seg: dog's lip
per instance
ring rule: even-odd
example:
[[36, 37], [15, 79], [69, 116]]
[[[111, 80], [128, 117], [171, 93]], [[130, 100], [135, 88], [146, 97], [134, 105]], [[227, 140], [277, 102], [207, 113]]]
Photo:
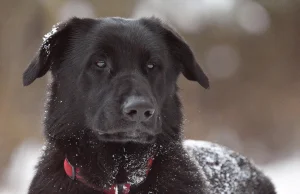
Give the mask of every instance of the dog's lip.
[[156, 134], [152, 132], [136, 130], [131, 130], [133, 131], [120, 131], [104, 132], [98, 132], [99, 135], [104, 136], [119, 136], [119, 137], [121, 136], [127, 138], [127, 137], [130, 138], [137, 138], [145, 136], [155, 136]]
[[142, 143], [153, 142], [156, 136], [148, 133], [138, 132], [118, 132], [115, 133], [101, 133], [103, 134], [99, 136], [99, 138], [106, 141], [119, 142], [125, 143], [128, 142], [138, 142]]
[[148, 129], [144, 127], [138, 127], [138, 126], [133, 129], [132, 128], [118, 129], [111, 129], [106, 131], [100, 130], [96, 130], [99, 136], [100, 135], [121, 135], [125, 136], [127, 135], [131, 137], [133, 137], [141, 135], [141, 134], [153, 136], [157, 135], [158, 131], [152, 129]]

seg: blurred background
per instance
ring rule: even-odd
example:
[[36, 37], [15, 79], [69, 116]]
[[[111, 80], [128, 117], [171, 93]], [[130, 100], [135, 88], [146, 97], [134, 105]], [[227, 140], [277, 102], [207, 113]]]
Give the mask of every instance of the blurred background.
[[34, 172], [33, 168], [39, 155], [43, 143], [42, 134], [42, 121], [47, 77], [38, 80], [25, 89], [22, 85], [22, 73], [41, 44], [43, 35], [51, 30], [52, 25], [73, 16], [84, 17], [103, 17], [114, 16], [127, 17], [158, 16], [173, 26], [183, 35], [194, 51], [200, 64], [211, 80], [211, 89], [205, 91], [198, 84], [189, 82], [182, 77], [179, 78], [180, 96], [184, 104], [185, 122], [185, 134], [187, 138], [212, 141], [229, 147], [251, 158], [273, 179], [280, 194], [295, 194], [300, 193], [299, 183], [300, 169], [300, 93], [300, 82], [300, 1], [296, 0], [183, 0], [58, 0], [1, 0], [0, 5], [0, 194], [20, 194], [25, 193]]

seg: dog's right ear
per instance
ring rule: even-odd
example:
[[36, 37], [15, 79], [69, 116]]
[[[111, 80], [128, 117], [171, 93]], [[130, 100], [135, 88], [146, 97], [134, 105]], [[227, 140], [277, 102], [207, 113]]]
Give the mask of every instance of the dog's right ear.
[[193, 81], [197, 81], [200, 85], [206, 89], [210, 88], [209, 87], [209, 79], [198, 64], [192, 51], [188, 45], [180, 35], [173, 29], [168, 25], [164, 23], [159, 19], [154, 17], [148, 18], [142, 18], [140, 21], [149, 29], [161, 35], [169, 48], [170, 52], [174, 59], [178, 62], [180, 70], [187, 79]]
[[35, 79], [44, 76], [48, 71], [48, 70], [52, 68], [51, 66], [57, 62], [54, 60], [59, 60], [63, 55], [71, 35], [74, 25], [76, 25], [83, 19], [76, 18], [72, 18], [64, 22], [56, 24], [49, 33], [46, 34], [43, 39], [44, 40], [40, 48], [31, 62], [28, 67], [23, 74], [23, 85], [26, 86], [30, 85]]

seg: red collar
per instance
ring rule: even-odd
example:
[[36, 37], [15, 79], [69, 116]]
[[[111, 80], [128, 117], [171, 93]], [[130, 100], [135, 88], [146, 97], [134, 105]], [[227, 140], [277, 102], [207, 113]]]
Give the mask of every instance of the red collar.
[[[122, 194], [128, 194], [130, 190], [131, 185], [130, 183], [120, 184], [115, 184], [113, 185], [108, 189], [99, 188], [98, 186], [88, 183], [83, 177], [79, 175], [80, 171], [80, 168], [76, 168], [71, 164], [70, 163], [67, 158], [65, 158], [64, 163], [64, 169], [66, 174], [73, 180], [75, 180], [75, 179], [81, 182], [87, 186], [94, 189], [95, 190], [103, 192], [106, 194], [113, 194], [117, 193]], [[151, 168], [154, 158], [149, 158], [147, 166], [147, 171], [146, 173], [148, 174]]]

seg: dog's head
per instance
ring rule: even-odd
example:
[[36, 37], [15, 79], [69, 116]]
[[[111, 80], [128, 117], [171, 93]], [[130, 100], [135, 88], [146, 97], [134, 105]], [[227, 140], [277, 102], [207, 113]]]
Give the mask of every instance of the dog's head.
[[176, 94], [176, 81], [181, 71], [188, 80], [196, 81], [205, 88], [209, 87], [208, 79], [197, 63], [191, 50], [181, 37], [165, 24], [154, 18], [144, 18], [136, 20], [118, 18], [86, 19], [73, 18], [65, 22], [59, 24], [50, 32], [36, 55], [23, 75], [23, 84], [26, 86], [32, 83], [35, 79], [43, 76], [50, 70], [52, 74], [51, 94], [48, 105], [48, 114], [45, 121], [47, 133], [50, 137], [62, 138], [67, 135], [83, 134], [89, 129], [99, 139], [104, 141], [123, 142], [133, 141], [138, 142], [151, 142], [164, 130], [162, 126], [166, 118], [172, 122], [179, 123], [181, 118], [178, 100]]

